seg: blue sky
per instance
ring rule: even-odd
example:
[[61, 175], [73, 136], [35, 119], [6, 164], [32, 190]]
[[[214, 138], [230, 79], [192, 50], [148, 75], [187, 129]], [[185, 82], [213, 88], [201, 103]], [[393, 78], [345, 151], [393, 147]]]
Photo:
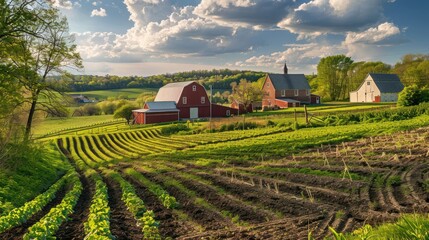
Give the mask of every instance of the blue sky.
[[429, 8], [429, 1], [421, 0], [122, 0], [51, 0], [69, 20], [70, 30], [75, 36], [85, 67], [81, 74], [139, 75], [143, 76], [192, 70], [222, 68], [258, 70], [273, 72], [281, 72], [282, 66], [286, 60], [291, 73], [315, 73], [317, 64], [322, 57], [339, 54], [344, 54], [351, 57], [356, 61], [382, 61], [394, 65], [404, 54], [413, 53], [429, 54], [428, 36]]

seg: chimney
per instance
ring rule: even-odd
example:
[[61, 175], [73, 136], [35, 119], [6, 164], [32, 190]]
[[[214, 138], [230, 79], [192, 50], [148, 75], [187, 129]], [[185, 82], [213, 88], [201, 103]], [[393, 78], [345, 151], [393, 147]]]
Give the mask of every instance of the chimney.
[[288, 73], [288, 69], [285, 61], [284, 68], [284, 74], [287, 75]]

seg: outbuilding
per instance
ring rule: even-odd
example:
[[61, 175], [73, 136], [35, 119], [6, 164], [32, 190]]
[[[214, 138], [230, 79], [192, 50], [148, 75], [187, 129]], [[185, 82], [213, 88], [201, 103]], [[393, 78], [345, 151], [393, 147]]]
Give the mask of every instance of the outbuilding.
[[397, 102], [398, 98], [398, 94], [404, 89], [404, 85], [401, 82], [399, 78], [396, 74], [383, 74], [369, 73], [363, 82], [356, 91], [350, 92], [350, 102]]
[[157, 102], [147, 102], [142, 109], [133, 110], [134, 124], [146, 124], [166, 122], [171, 122], [179, 120], [179, 111], [176, 107], [176, 103], [172, 101], [161, 101]]

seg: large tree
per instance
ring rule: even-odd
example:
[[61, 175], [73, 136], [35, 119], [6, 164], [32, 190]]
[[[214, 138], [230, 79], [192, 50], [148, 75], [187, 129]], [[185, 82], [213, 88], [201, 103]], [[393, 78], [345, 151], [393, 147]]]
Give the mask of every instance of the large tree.
[[244, 109], [248, 109], [248, 108], [252, 102], [254, 102], [262, 100], [262, 99], [264, 92], [260, 86], [260, 83], [256, 82], [249, 82], [245, 79], [241, 79], [238, 85], [236, 82], [231, 83], [232, 90], [231, 99], [233, 101], [235, 101], [244, 106]]
[[[82, 65], [80, 56], [76, 51], [76, 47], [73, 43], [74, 39], [68, 32], [68, 27], [67, 20], [61, 16], [58, 10], [52, 7], [49, 1], [12, 0], [6, 2], [10, 5], [3, 6], [2, 10], [7, 13], [9, 17], [14, 19], [15, 15], [22, 13], [23, 16], [12, 22], [16, 22], [20, 19], [28, 19], [36, 21], [36, 25], [32, 22], [25, 25], [25, 26], [12, 28], [4, 26], [0, 33], [3, 36], [1, 46], [8, 49], [8, 52], [2, 56], [2, 66], [10, 69], [12, 73], [7, 76], [5, 80], [0, 86], [8, 86], [13, 84], [16, 89], [8, 89], [20, 97], [18, 103], [15, 107], [28, 108], [28, 115], [25, 126], [25, 138], [28, 139], [30, 135], [33, 121], [36, 110], [43, 110], [48, 111], [51, 115], [62, 112], [61, 106], [58, 102], [57, 95], [51, 91], [58, 89], [55, 82], [47, 80], [51, 76], [64, 74], [67, 67], [71, 67], [80, 68]], [[12, 21], [2, 19], [2, 23]], [[39, 97], [44, 94], [43, 101]], [[18, 7], [18, 11], [13, 9]], [[27, 3], [26, 5], [21, 2]]]
[[327, 94], [330, 100], [337, 100], [344, 99], [348, 95], [347, 88], [349, 79], [347, 74], [353, 62], [351, 58], [344, 55], [336, 55], [334, 56], [329, 56], [321, 59], [317, 67], [318, 73], [318, 77], [319, 85], [322, 85], [324, 88], [324, 94]]

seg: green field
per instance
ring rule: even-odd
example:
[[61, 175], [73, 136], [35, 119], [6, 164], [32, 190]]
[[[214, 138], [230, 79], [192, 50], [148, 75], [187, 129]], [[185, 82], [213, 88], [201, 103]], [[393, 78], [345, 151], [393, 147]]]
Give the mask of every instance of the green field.
[[48, 118], [41, 120], [41, 122], [36, 124], [33, 130], [33, 137], [39, 137], [46, 134], [53, 132], [60, 131], [66, 129], [87, 127], [98, 124], [102, 123], [115, 121], [112, 115], [99, 115], [97, 116], [85, 116], [79, 117], [57, 118]]
[[151, 94], [151, 92], [155, 98], [156, 92], [157, 94], [158, 89], [152, 89], [146, 88], [142, 89], [136, 88], [124, 88], [126, 89], [122, 89], [100, 90], [93, 91], [75, 92], [68, 92], [68, 94], [75, 94], [79, 95], [80, 94], [86, 96], [91, 99], [104, 100], [111, 97], [114, 98], [121, 97], [121, 96], [129, 99], [133, 99], [137, 98], [140, 94], [144, 93]]
[[[13, 162], [0, 172], [2, 190], [0, 194], [0, 238], [21, 237], [28, 239], [70, 238], [79, 239], [159, 239], [170, 238], [203, 239], [207, 238], [222, 239], [313, 239], [387, 239], [424, 239], [429, 229], [426, 215], [406, 215], [410, 213], [425, 213], [429, 207], [429, 181], [427, 177], [429, 170], [429, 111], [425, 105], [398, 109], [383, 105], [352, 104], [326, 104], [321, 106], [309, 107], [309, 111], [320, 116], [321, 121], [335, 126], [313, 125], [306, 127], [300, 114], [298, 127], [289, 124], [268, 124], [267, 119], [279, 123], [293, 118], [294, 109], [250, 114], [245, 119], [262, 122], [257, 128], [219, 132], [196, 131], [201, 128], [207, 128], [207, 122], [181, 124], [163, 124], [148, 126], [127, 126], [123, 121], [113, 122], [111, 116], [75, 117], [64, 120], [48, 119], [40, 124], [38, 133], [45, 146], [43, 155], [28, 153], [35, 156], [29, 164], [13, 169]], [[14, 199], [13, 195], [33, 187], [27, 194]], [[225, 120], [240, 121], [244, 118], [240, 116]], [[37, 157], [44, 159], [37, 165]], [[41, 136], [53, 131], [57, 133]], [[419, 237], [412, 238], [410, 232]]]

